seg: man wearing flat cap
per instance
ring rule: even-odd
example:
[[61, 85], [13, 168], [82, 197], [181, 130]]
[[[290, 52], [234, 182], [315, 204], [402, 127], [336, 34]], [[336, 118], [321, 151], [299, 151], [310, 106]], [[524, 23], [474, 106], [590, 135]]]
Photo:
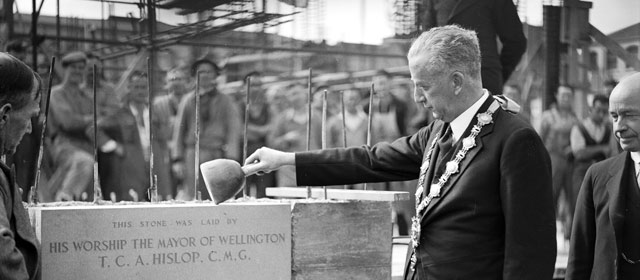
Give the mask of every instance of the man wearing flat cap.
[[[40, 246], [30, 222], [27, 212], [22, 203], [20, 191], [14, 176], [8, 166], [0, 161], [0, 279], [38, 279], [40, 260], [39, 254]], [[16, 58], [6, 53], [0, 52], [0, 144], [0, 155], [12, 154], [24, 135], [31, 133], [31, 118], [37, 116], [40, 110], [40, 99], [41, 79], [29, 67]]]
[[[50, 179], [48, 191], [43, 191], [43, 199], [59, 201], [64, 200], [80, 199], [85, 191], [88, 197], [92, 196], [93, 189], [89, 187], [92, 179], [93, 167], [93, 97], [91, 92], [83, 91], [80, 87], [87, 69], [87, 56], [81, 52], [71, 52], [62, 58], [62, 66], [64, 70], [64, 74], [62, 83], [52, 88], [50, 106], [49, 130], [52, 140], [52, 154], [56, 168]], [[102, 152], [114, 152], [121, 151], [120, 146], [114, 141], [110, 139], [99, 128], [98, 133], [98, 146]]]

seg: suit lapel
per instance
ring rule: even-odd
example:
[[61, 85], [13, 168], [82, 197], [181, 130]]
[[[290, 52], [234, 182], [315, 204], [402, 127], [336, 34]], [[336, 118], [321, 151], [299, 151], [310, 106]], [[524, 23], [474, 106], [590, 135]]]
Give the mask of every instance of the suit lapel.
[[[422, 185], [423, 190], [419, 198], [415, 198], [420, 201], [428, 194], [429, 190], [429, 186], [434, 174], [434, 170], [436, 169], [436, 159], [438, 155], [439, 151], [439, 146], [436, 144], [433, 152], [430, 157], [429, 166]], [[429, 137], [426, 143], [423, 156], [423, 165], [425, 162], [426, 158], [428, 155], [428, 151], [434, 140], [436, 134], [440, 133], [440, 136], [443, 132], [442, 129], [445, 122], [439, 121], [435, 121], [439, 123], [434, 123], [432, 129], [429, 133]], [[408, 245], [408, 248], [405, 260], [404, 273], [405, 277], [412, 275], [414, 272], [410, 270], [411, 257], [413, 252], [412, 249], [412, 242], [410, 241]], [[417, 186], [419, 189], [420, 185]]]
[[[433, 182], [434, 178], [438, 165], [437, 159], [441, 151], [439, 145], [436, 144], [433, 152], [430, 158], [429, 166], [426, 174], [425, 175], [425, 179], [423, 185], [423, 193], [421, 194], [420, 201], [429, 193], [430, 189], [431, 182]], [[440, 122], [442, 123], [433, 131], [439, 131], [440, 136], [444, 133], [443, 128], [444, 122]], [[429, 147], [434, 140], [435, 136], [435, 133], [432, 134], [427, 145]], [[424, 151], [428, 154], [428, 148]]]
[[[625, 168], [627, 170], [627, 160], [631, 160], [629, 152], [625, 152], [617, 156], [609, 171], [610, 177], [606, 184], [606, 188], [609, 194], [611, 201], [609, 205], [609, 215], [617, 241], [621, 240], [622, 236], [622, 229], [624, 222], [625, 214], [624, 208], [625, 204], [623, 200], [625, 199], [625, 191], [622, 190], [624, 181]], [[625, 172], [633, 172], [631, 169]]]
[[[435, 197], [429, 204], [420, 218], [422, 219], [438, 205], [442, 200], [451, 190], [455, 184], [482, 149], [483, 147], [483, 138], [492, 132], [495, 124], [493, 122], [484, 126], [476, 138], [476, 146], [470, 149], [467, 153], [465, 157], [460, 163], [459, 172], [450, 176], [446, 184], [442, 187], [441, 192], [439, 197]], [[454, 148], [455, 152], [452, 158], [456, 155], [461, 148], [463, 139], [469, 136], [472, 127], [476, 125], [478, 118], [474, 118], [469, 125], [460, 139], [458, 139]], [[486, 112], [489, 106], [494, 100], [491, 96], [483, 104], [478, 111], [478, 113], [482, 112], [482, 113]], [[502, 113], [501, 109], [497, 109], [493, 116], [493, 120], [495, 120], [498, 114]], [[436, 183], [439, 178], [433, 178], [432, 176], [431, 180], [426, 181], [430, 184]], [[429, 167], [435, 169], [435, 165]], [[430, 172], [434, 172], [431, 169]], [[429, 190], [430, 188], [424, 188]]]
[[[456, 4], [448, 18], [448, 23], [450, 24], [455, 23], [451, 21], [455, 16], [459, 14], [466, 9], [470, 7], [480, 0], [458, 0], [457, 4]], [[487, 1], [485, 0], [484, 0], [482, 1]]]

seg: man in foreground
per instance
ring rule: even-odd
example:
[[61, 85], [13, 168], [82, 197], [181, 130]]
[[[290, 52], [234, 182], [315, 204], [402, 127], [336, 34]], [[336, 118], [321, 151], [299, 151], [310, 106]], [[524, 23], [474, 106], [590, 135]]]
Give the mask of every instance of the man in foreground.
[[[20, 190], [10, 169], [4, 163], [0, 161], [0, 279], [36, 279], [39, 272], [39, 244], [30, 223], [29, 216], [22, 203]], [[5, 53], [0, 53], [0, 80], [2, 84], [0, 88], [0, 139], [2, 155], [9, 155], [13, 153], [25, 134], [31, 133], [31, 118], [37, 116], [40, 110], [40, 96], [41, 82], [39, 76], [17, 58]]]
[[550, 279], [553, 274], [556, 250], [554, 209], [552, 204], [550, 160], [542, 142], [530, 125], [501, 108], [501, 104], [483, 89], [480, 74], [480, 53], [476, 33], [453, 25], [432, 29], [422, 34], [413, 44], [408, 53], [409, 68], [416, 87], [414, 95], [415, 101], [430, 109], [437, 120], [410, 136], [398, 139], [392, 143], [380, 143], [372, 147], [366, 146], [297, 153], [285, 153], [263, 147], [248, 157], [243, 168], [245, 173], [269, 172], [286, 165], [295, 165], [298, 185], [329, 185], [420, 179], [416, 196], [416, 215], [412, 220], [412, 242], [409, 247], [405, 271], [405, 279]]

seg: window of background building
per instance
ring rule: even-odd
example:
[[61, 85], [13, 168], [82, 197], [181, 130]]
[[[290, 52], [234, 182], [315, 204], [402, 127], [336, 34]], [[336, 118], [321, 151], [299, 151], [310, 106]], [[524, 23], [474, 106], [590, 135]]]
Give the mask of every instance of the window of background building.
[[599, 68], [598, 61], [598, 53], [594, 51], [591, 51], [589, 54], [589, 65], [590, 69], [594, 70]]
[[[631, 45], [626, 48], [626, 50], [630, 55], [631, 53], [633, 57], [638, 58], [638, 46], [636, 45]], [[625, 65], [628, 67], [632, 67], [633, 66]]]
[[608, 70], [612, 70], [617, 68], [617, 56], [616, 56], [612, 53], [609, 51], [607, 51], [606, 58], [606, 65]]

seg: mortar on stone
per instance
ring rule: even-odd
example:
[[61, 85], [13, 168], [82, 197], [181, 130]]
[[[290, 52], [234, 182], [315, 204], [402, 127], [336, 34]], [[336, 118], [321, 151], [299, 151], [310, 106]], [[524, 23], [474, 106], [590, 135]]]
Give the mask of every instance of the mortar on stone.
[[217, 159], [200, 164], [200, 169], [206, 186], [211, 198], [216, 205], [234, 197], [241, 191], [245, 181], [245, 174], [240, 164], [234, 160], [224, 159]]

